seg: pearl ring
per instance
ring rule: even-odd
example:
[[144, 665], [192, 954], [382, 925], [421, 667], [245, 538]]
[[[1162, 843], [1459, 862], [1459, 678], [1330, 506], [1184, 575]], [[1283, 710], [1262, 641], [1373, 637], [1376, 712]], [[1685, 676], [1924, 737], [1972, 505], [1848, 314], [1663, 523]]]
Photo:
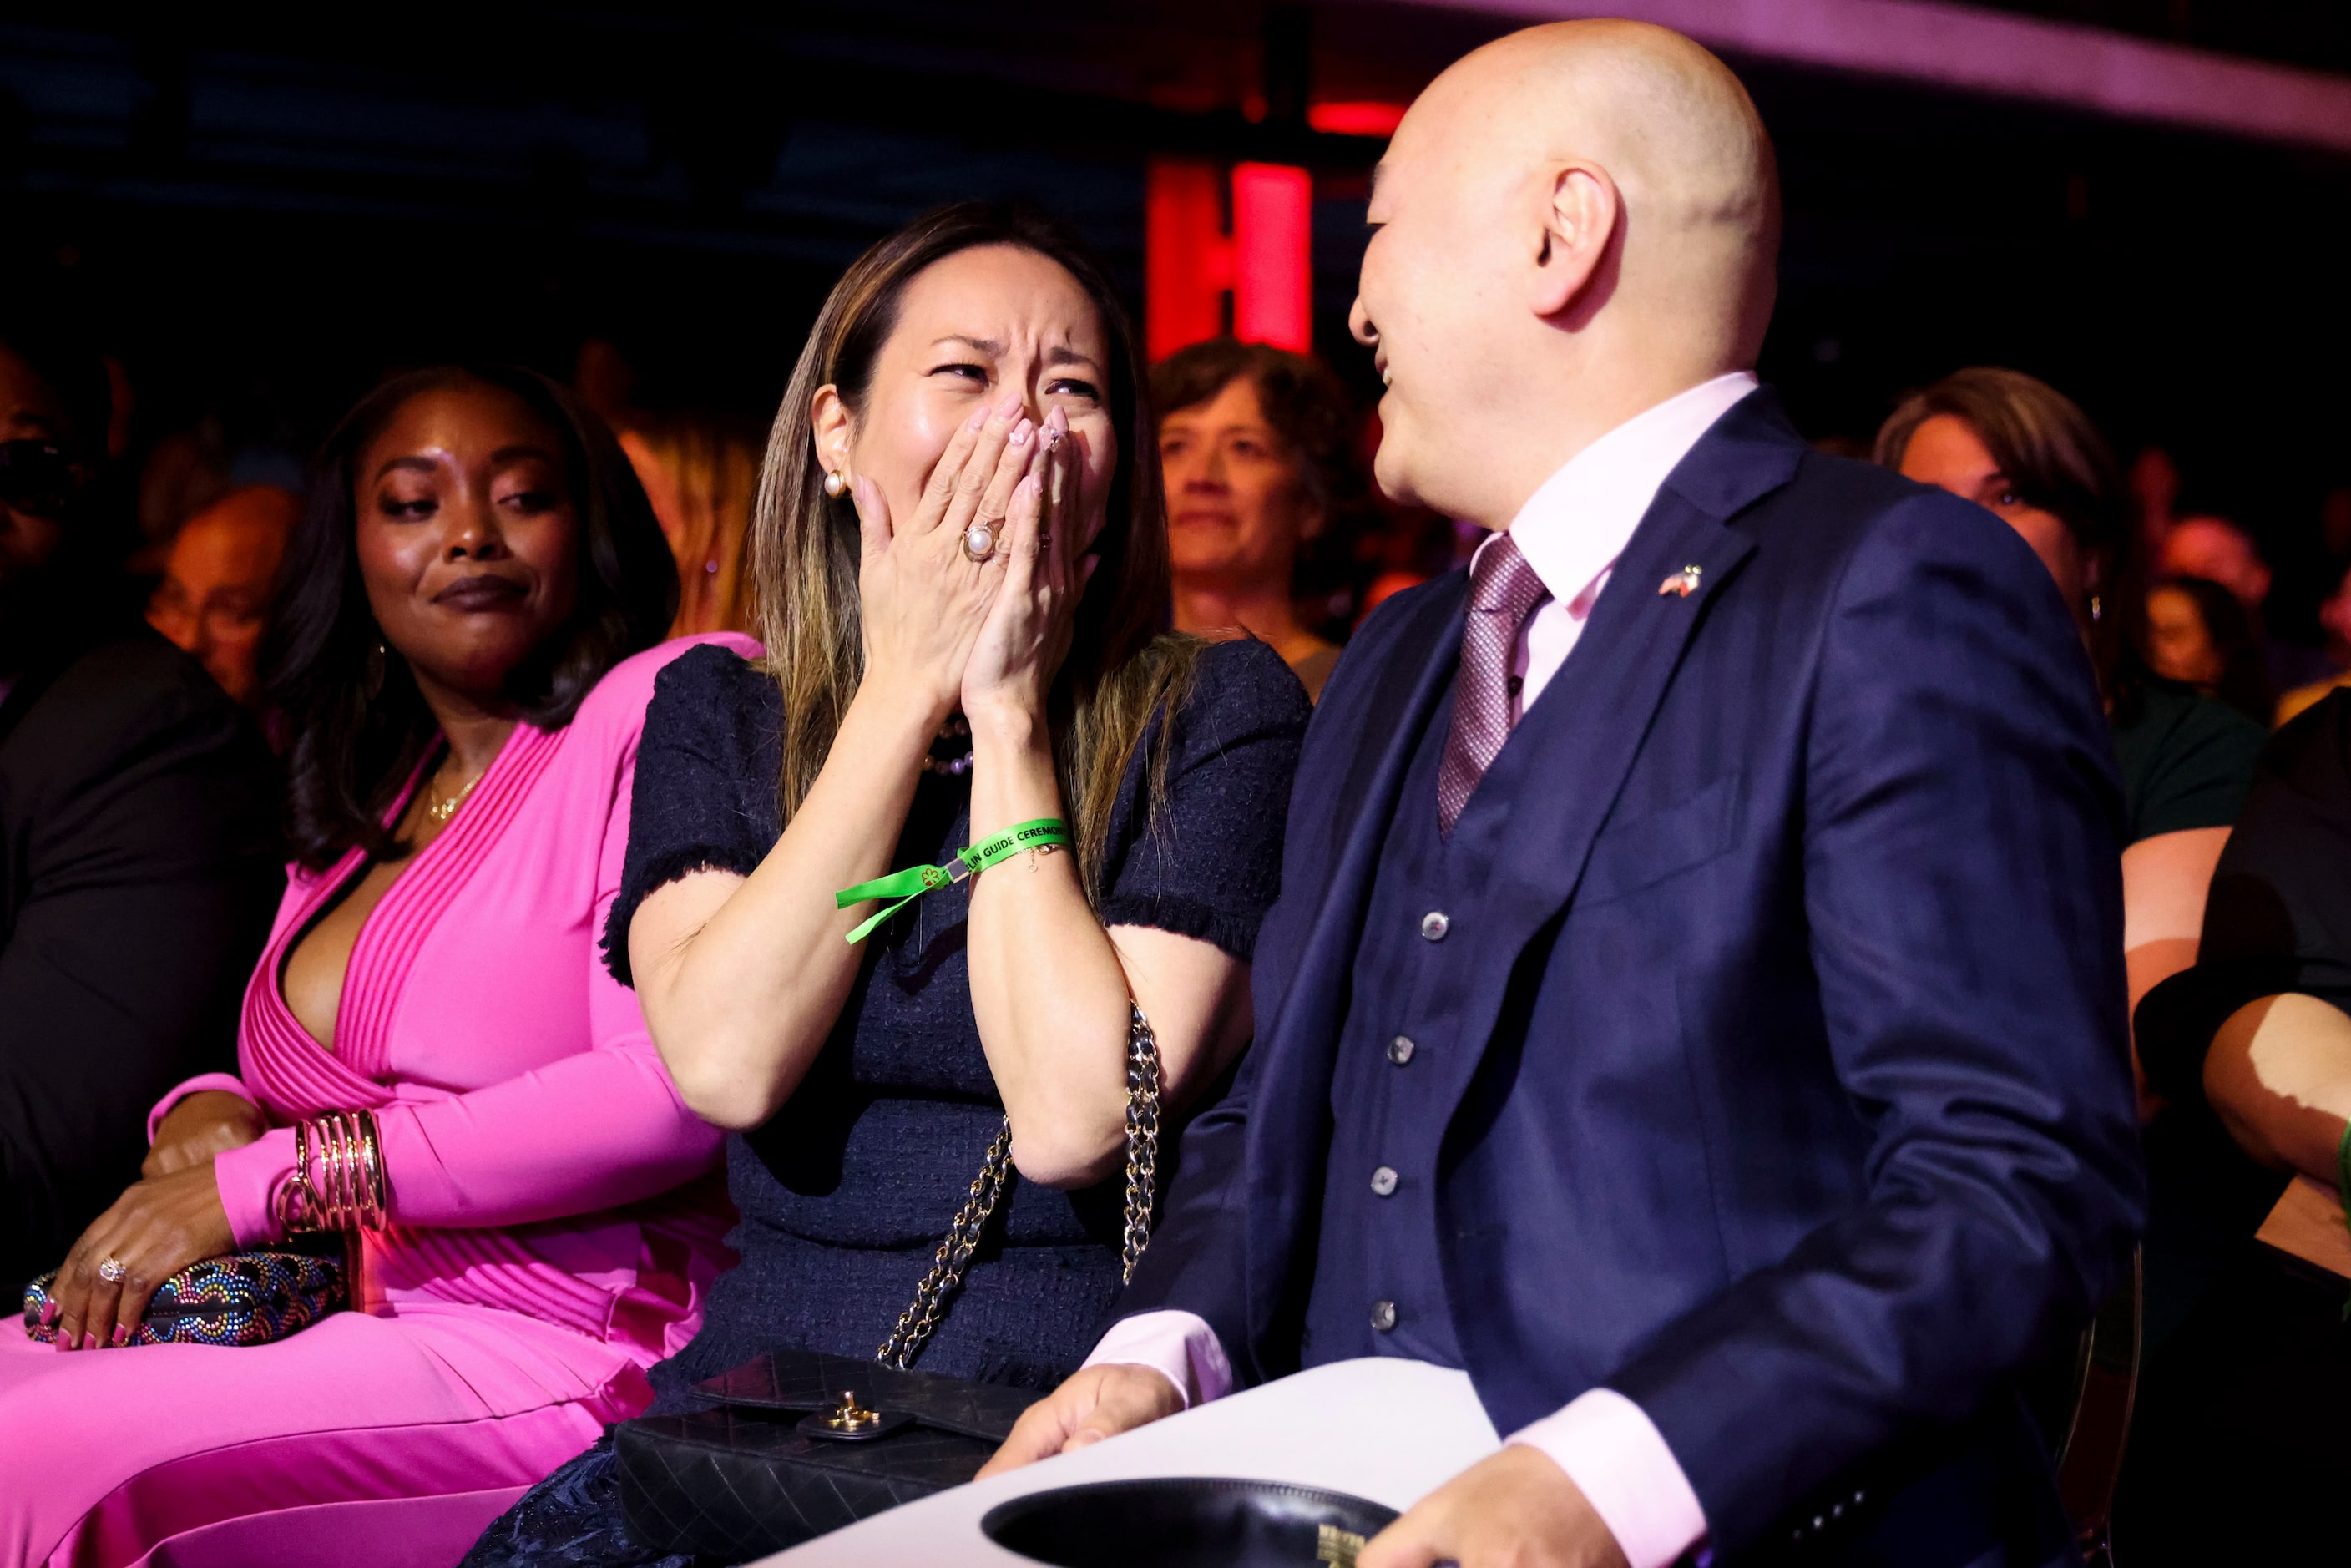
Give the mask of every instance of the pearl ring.
[[963, 551], [968, 559], [977, 564], [985, 563], [993, 554], [996, 538], [993, 527], [987, 522], [976, 522], [966, 530], [962, 541]]

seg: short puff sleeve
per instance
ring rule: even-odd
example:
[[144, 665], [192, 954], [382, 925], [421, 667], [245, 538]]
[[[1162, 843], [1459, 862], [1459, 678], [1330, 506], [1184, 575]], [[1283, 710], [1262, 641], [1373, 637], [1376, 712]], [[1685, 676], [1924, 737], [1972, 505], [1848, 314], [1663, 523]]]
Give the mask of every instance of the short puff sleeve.
[[1150, 810], [1146, 762], [1159, 745], [1165, 715], [1152, 721], [1127, 771], [1113, 817], [1099, 915], [1105, 925], [1147, 926], [1204, 940], [1243, 962], [1251, 956], [1259, 926], [1278, 894], [1287, 808], [1311, 705], [1298, 678], [1270, 645], [1252, 638], [1209, 644], [1198, 655], [1189, 694], [1174, 712], [1164, 800]]
[[605, 961], [617, 980], [632, 985], [628, 955], [629, 925], [635, 911], [650, 892], [701, 869], [725, 870], [747, 876], [759, 865], [781, 834], [776, 788], [780, 770], [782, 709], [780, 695], [773, 679], [727, 647], [706, 645], [694, 648], [662, 669], [656, 682], [638, 750], [630, 831], [621, 889], [608, 916], [603, 940]]

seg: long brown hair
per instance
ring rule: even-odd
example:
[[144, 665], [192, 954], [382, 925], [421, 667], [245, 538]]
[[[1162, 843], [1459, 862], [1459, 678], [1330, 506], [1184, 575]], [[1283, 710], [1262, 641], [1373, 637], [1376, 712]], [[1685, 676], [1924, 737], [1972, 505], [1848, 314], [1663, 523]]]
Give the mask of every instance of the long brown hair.
[[[966, 202], [930, 213], [879, 243], [852, 264], [829, 296], [804, 346], [770, 434], [752, 527], [751, 556], [759, 631], [785, 706], [778, 803], [787, 824], [812, 788], [863, 674], [859, 596], [859, 527], [852, 502], [827, 497], [810, 422], [817, 391], [830, 383], [854, 418], [862, 414], [877, 357], [894, 327], [905, 287], [930, 265], [970, 248], [1010, 245], [1051, 260], [1069, 273], [1093, 303], [1109, 342], [1108, 402], [1119, 446], [1104, 528], [1093, 549], [1101, 561], [1077, 611], [1073, 637], [1050, 703], [1061, 794], [1074, 820], [1081, 871], [1090, 896], [1096, 896], [1110, 818], [1128, 764], [1156, 711], [1174, 712], [1188, 693], [1201, 643], [1166, 631], [1171, 590], [1164, 495], [1134, 329], [1103, 268], [1074, 233], [1034, 208]], [[1171, 725], [1162, 724], [1151, 760], [1146, 798], [1154, 808], [1165, 799]]]
[[2110, 448], [2085, 412], [2064, 393], [2030, 374], [2001, 368], [1971, 366], [1907, 396], [1877, 434], [1874, 458], [1884, 466], [1897, 469], [1917, 428], [1937, 414], [1956, 417], [1974, 432], [2021, 499], [2062, 519], [2094, 566], [2093, 605], [2069, 606], [2082, 623], [2102, 690], [2118, 714], [2133, 703], [2146, 674], [2139, 656], [2146, 595], [2143, 571], [2125, 507], [2119, 470]]

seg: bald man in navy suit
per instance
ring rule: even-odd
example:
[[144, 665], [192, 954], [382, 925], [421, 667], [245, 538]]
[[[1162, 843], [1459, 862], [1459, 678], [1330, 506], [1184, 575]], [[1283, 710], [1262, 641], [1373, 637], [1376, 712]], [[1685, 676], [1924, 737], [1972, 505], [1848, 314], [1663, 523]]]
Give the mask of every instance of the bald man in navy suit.
[[1343, 657], [1311, 723], [1291, 801], [1281, 890], [1255, 949], [1256, 1043], [1230, 1097], [1195, 1122], [1153, 1246], [1089, 1365], [1029, 1414], [991, 1468], [1026, 1463], [1307, 1365], [1391, 1354], [1466, 1369], [1506, 1446], [1423, 1500], [1363, 1552], [1360, 1568], [1721, 1562], [1789, 1551], [1817, 1561], [1950, 1565], [2075, 1560], [2045, 1449], [2015, 1392], [2017, 1377], [2087, 1321], [2140, 1222], [2142, 1186], [2125, 1025], [2116, 770], [2088, 657], [2046, 570], [2001, 519], [1878, 469], [1813, 454], [1751, 373], [1771, 302], [1779, 206], [1769, 140], [1731, 73], [1687, 38], [1632, 23], [1566, 23], [1514, 34], [1448, 69], [1406, 115], [1376, 175], [1354, 329], [1384, 371], [1382, 486], [1491, 531], [1468, 567], [1384, 605]]

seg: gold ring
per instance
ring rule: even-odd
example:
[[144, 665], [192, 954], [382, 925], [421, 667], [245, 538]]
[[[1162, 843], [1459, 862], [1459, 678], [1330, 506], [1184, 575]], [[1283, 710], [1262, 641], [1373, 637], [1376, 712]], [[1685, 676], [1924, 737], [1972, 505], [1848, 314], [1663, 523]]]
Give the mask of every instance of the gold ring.
[[962, 543], [963, 551], [968, 559], [977, 564], [985, 563], [993, 554], [996, 538], [993, 527], [987, 522], [976, 522], [964, 532]]
[[109, 1257], [101, 1261], [98, 1270], [99, 1277], [110, 1283], [118, 1283], [125, 1278], [128, 1272], [127, 1266], [116, 1258]]

